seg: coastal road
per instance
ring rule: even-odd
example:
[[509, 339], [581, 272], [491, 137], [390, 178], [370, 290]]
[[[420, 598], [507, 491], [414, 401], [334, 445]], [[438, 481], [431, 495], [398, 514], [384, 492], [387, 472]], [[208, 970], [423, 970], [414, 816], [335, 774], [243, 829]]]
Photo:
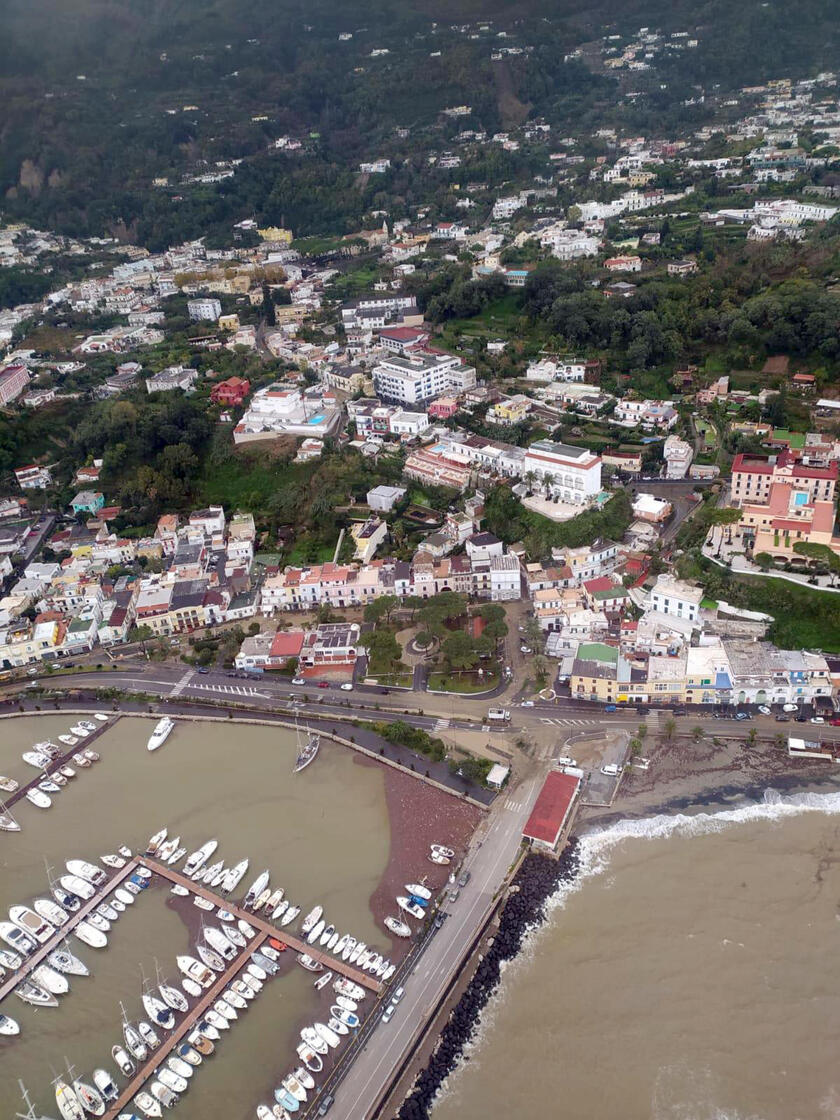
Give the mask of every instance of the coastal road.
[[462, 870], [470, 870], [471, 878], [455, 903], [446, 902], [443, 908], [449, 915], [403, 984], [405, 993], [389, 1023], [379, 1023], [337, 1090], [330, 1116], [336, 1120], [363, 1120], [379, 1098], [418, 1032], [432, 1012], [490, 910], [496, 892], [519, 850], [522, 829], [529, 815], [544, 776], [539, 773], [504, 795], [484, 824]]

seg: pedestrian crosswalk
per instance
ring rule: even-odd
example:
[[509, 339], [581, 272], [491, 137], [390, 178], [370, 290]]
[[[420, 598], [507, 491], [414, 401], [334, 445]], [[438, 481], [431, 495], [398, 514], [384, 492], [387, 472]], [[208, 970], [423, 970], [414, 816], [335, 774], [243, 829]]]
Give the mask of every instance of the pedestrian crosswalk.
[[208, 683], [200, 681], [188, 682], [188, 687], [195, 689], [199, 689], [226, 694], [232, 694], [250, 696], [258, 695], [262, 696], [266, 694], [256, 688], [251, 686], [243, 686]]
[[450, 727], [451, 723], [450, 719], [444, 718], [438, 718], [435, 723], [434, 728], [437, 731], [444, 730]]
[[194, 674], [194, 670], [188, 669], [179, 680], [175, 683], [170, 692], [170, 697], [175, 697], [181, 694], [188, 685], [191, 679]]
[[513, 797], [508, 797], [504, 803], [504, 808], [513, 812], [521, 812], [524, 808], [524, 802], [517, 800]]
[[571, 719], [551, 718], [541, 717], [539, 721], [543, 724], [558, 726], [592, 726], [600, 724], [601, 721], [593, 719]]

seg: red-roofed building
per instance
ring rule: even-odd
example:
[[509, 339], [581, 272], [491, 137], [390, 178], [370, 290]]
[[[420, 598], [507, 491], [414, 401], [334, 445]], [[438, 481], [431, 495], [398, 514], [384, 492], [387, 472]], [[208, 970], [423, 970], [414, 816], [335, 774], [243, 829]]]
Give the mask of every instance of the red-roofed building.
[[798, 501], [800, 505], [821, 501], [833, 501], [838, 477], [838, 465], [836, 461], [823, 468], [806, 466], [800, 463], [792, 451], [783, 451], [774, 459], [762, 456], [740, 454], [735, 457], [732, 467], [732, 501], [734, 506], [743, 506], [749, 504], [767, 504], [773, 483], [790, 482], [802, 496]]
[[532, 846], [552, 851], [556, 850], [564, 831], [570, 827], [577, 807], [577, 802], [581, 781], [577, 775], [553, 770], [547, 777], [539, 794], [531, 814], [522, 832], [523, 839], [531, 841]]
[[746, 543], [751, 546], [754, 554], [764, 553], [785, 558], [795, 557], [794, 547], [797, 543], [818, 544], [830, 548], [835, 554], [840, 555], [840, 538], [834, 535], [835, 509], [833, 501], [819, 500], [812, 502], [807, 501], [807, 492], [792, 482], [776, 482], [771, 486], [767, 502], [743, 505], [739, 529]]
[[408, 351], [424, 347], [428, 341], [430, 336], [428, 330], [420, 327], [387, 327], [379, 330], [379, 340], [384, 348], [394, 353], [402, 354]]
[[290, 658], [299, 656], [303, 645], [304, 634], [302, 630], [280, 630], [275, 634], [270, 651], [270, 661], [279, 665], [285, 664]]
[[213, 386], [211, 393], [211, 402], [231, 407], [240, 405], [246, 398], [250, 390], [250, 384], [249, 380], [233, 376]]

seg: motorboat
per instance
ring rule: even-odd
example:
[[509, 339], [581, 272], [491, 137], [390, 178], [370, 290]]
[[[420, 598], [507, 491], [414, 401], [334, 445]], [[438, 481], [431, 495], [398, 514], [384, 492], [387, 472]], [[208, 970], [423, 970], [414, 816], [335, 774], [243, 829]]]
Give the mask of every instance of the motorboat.
[[254, 962], [252, 957], [252, 962], [247, 965], [245, 971], [245, 975], [250, 977], [263, 983], [268, 979], [268, 972], [258, 964]]
[[96, 892], [94, 886], [86, 880], [74, 874], [68, 874], [60, 876], [59, 881], [60, 885], [66, 890], [76, 895], [80, 898], [86, 901], [92, 898]]
[[50, 760], [49, 756], [42, 752], [38, 751], [27, 751], [22, 754], [23, 761], [37, 769], [42, 770], [49, 764]]
[[278, 921], [285, 913], [288, 909], [290, 904], [288, 899], [282, 899], [271, 912], [271, 921]]
[[142, 865], [137, 867], [132, 878], [137, 877], [141, 879], [150, 880], [152, 877], [152, 871]]
[[230, 988], [224, 991], [223, 996], [224, 1000], [232, 1007], [239, 1011], [245, 1010], [248, 1006], [248, 1001], [242, 995]]
[[107, 853], [100, 856], [100, 861], [108, 867], [115, 869], [120, 869], [125, 866], [126, 861], [123, 857], [113, 853]]
[[16, 925], [10, 922], [0, 921], [0, 937], [8, 945], [19, 952], [28, 955], [36, 949], [36, 943], [33, 938], [26, 934]]
[[149, 1052], [149, 1048], [137, 1028], [133, 1025], [124, 1020], [123, 1023], [123, 1034], [125, 1043], [133, 1058], [141, 1062], [147, 1059]]
[[157, 1071], [157, 1077], [160, 1082], [175, 1093], [181, 1094], [186, 1092], [189, 1086], [189, 1082], [167, 1066], [162, 1066]]
[[46, 809], [50, 808], [52, 804], [52, 800], [44, 791], [37, 787], [33, 787], [26, 791], [25, 796], [32, 804], [41, 809]]
[[119, 1091], [109, 1073], [101, 1067], [94, 1070], [93, 1075], [94, 1084], [106, 1102], [111, 1102], [117, 1099], [119, 1095]]
[[265, 904], [265, 910], [273, 915], [274, 911], [280, 903], [284, 895], [284, 888], [277, 888], [269, 897]]
[[193, 898], [193, 905], [207, 912], [211, 911], [215, 908], [212, 902], [200, 895], [196, 894]]
[[106, 714], [101, 712], [93, 713], [93, 718], [97, 721], [101, 723], [107, 722], [110, 717]]
[[145, 1090], [141, 1090], [134, 1099], [134, 1103], [144, 1115], [154, 1120], [162, 1116], [162, 1110], [159, 1102]]
[[362, 941], [358, 941], [350, 953], [348, 959], [349, 963], [355, 964], [366, 950], [366, 943]]
[[271, 892], [269, 887], [266, 887], [257, 897], [252, 907], [254, 913], [257, 913], [266, 907], [271, 896]]
[[170, 888], [170, 893], [179, 897], [189, 897], [190, 892], [187, 888], [180, 884], [176, 883]]
[[288, 1113], [296, 1113], [300, 1107], [300, 1102], [286, 1089], [282, 1085], [274, 1089], [275, 1100]]
[[67, 779], [74, 779], [76, 776], [76, 772], [73, 767], [67, 764], [60, 766], [59, 769], [60, 773]]
[[170, 1055], [167, 1060], [167, 1066], [174, 1072], [188, 1081], [192, 1078], [194, 1071], [193, 1065], [184, 1061], [176, 1055]]
[[352, 1000], [361, 1001], [367, 994], [364, 988], [344, 977], [340, 977], [334, 982], [333, 987], [335, 992]]
[[83, 755], [90, 763], [94, 763], [99, 761], [101, 756], [100, 757], [99, 753], [90, 748], [84, 748]]
[[238, 1011], [229, 1003], [225, 999], [220, 997], [213, 1005], [213, 1010], [220, 1015], [230, 1021], [232, 1021], [238, 1018]]
[[169, 857], [176, 850], [180, 843], [180, 835], [166, 840], [157, 850], [156, 857], [159, 861], [163, 862], [167, 861]]
[[345, 996], [337, 994], [335, 998], [335, 1003], [340, 1009], [354, 1012], [358, 1010], [358, 1002]]
[[70, 733], [82, 739], [88, 737], [90, 733], [87, 728], [80, 723], [78, 723], [70, 727]]
[[184, 856], [187, 850], [185, 846], [179, 846], [168, 859], [166, 863], [170, 866], [173, 866], [179, 862]]
[[240, 861], [225, 873], [221, 886], [224, 893], [231, 893], [236, 887], [247, 872], [249, 864], [249, 860], [247, 858]]
[[451, 860], [450, 858], [442, 855], [440, 853], [432, 852], [429, 857], [430, 861], [438, 865], [445, 866], [450, 864]]
[[306, 935], [313, 929], [321, 918], [323, 911], [323, 906], [316, 906], [307, 914], [302, 923], [301, 928], [302, 933]]
[[33, 909], [43, 918], [54, 926], [57, 927], [64, 925], [69, 919], [69, 915], [66, 910], [50, 899], [40, 898], [33, 901]]
[[225, 966], [223, 958], [206, 945], [200, 943], [196, 946], [196, 950], [202, 962], [209, 968], [216, 972], [220, 973], [225, 970]]
[[117, 922], [121, 910], [116, 909], [105, 900], [95, 908], [98, 915], [106, 920], [110, 923]]
[[234, 959], [237, 954], [237, 948], [228, 938], [223, 932], [215, 927], [207, 927], [204, 931], [204, 938], [208, 945], [217, 953], [221, 955], [224, 959], [229, 961]]
[[174, 1108], [179, 1099], [178, 1094], [166, 1086], [160, 1080], [153, 1080], [149, 1086], [149, 1090], [152, 1095], [158, 1101], [168, 1109]]
[[315, 1087], [315, 1082], [310, 1073], [305, 1068], [299, 1067], [294, 1071], [292, 1076], [296, 1078], [307, 1091], [312, 1091]]
[[126, 907], [124, 903], [117, 899], [112, 897], [109, 904], [109, 908], [115, 911], [119, 914], [125, 912]]
[[208, 873], [205, 877], [205, 882], [213, 889], [221, 889], [224, 882], [229, 873], [233, 869], [228, 869], [225, 865], [223, 861], [219, 861], [218, 869], [212, 875]]
[[382, 981], [386, 982], [390, 980], [396, 970], [396, 965], [392, 963], [389, 963], [382, 975]]
[[141, 1000], [146, 1013], [153, 1024], [169, 1031], [173, 1030], [175, 1026], [175, 1019], [172, 1009], [156, 996], [147, 990], [142, 995]]
[[252, 940], [256, 935], [256, 931], [245, 919], [238, 919], [237, 926], [240, 932], [244, 935], [247, 940]]
[[204, 988], [209, 987], [213, 982], [215, 978], [214, 973], [208, 968], [194, 957], [187, 955], [180, 955], [176, 957], [177, 965], [182, 974], [198, 983]]
[[236, 979], [230, 984], [229, 989], [248, 1001], [254, 1000], [256, 992], [247, 984], [241, 979]]
[[301, 1103], [305, 1102], [307, 1098], [307, 1093], [302, 1083], [292, 1074], [290, 1074], [281, 1081], [282, 1086], [297, 1100]]
[[18, 1023], [12, 1018], [4, 1014], [0, 1013], [0, 1036], [13, 1036], [19, 1034], [20, 1028]]
[[453, 850], [444, 846], [436, 844], [432, 844], [430, 847], [431, 851], [450, 859], [454, 858], [455, 854]]
[[325, 1039], [312, 1027], [305, 1027], [300, 1032], [303, 1043], [308, 1046], [320, 1056], [328, 1055], [329, 1047]]
[[[246, 944], [246, 939], [240, 930], [235, 925], [231, 925], [224, 928], [223, 935], [236, 947], [244, 948]], [[220, 911], [216, 914], [221, 918], [225, 912]], [[230, 915], [230, 921], [234, 920], [234, 916]]]
[[177, 1047], [176, 1052], [179, 1058], [193, 1066], [196, 1067], [202, 1064], [203, 1058], [197, 1049], [188, 1043], [182, 1043]]
[[165, 827], [151, 836], [146, 849], [146, 854], [151, 856], [155, 855], [160, 847], [165, 841], [169, 830]]
[[72, 913], [78, 910], [81, 905], [81, 898], [71, 891], [64, 888], [59, 884], [51, 882], [51, 892], [56, 902], [66, 910]]
[[83, 920], [76, 925], [72, 931], [75, 936], [84, 943], [93, 948], [105, 948], [107, 945], [107, 938], [106, 934], [92, 925], [87, 921]]
[[320, 1056], [315, 1051], [312, 1047], [302, 1041], [296, 1048], [297, 1055], [304, 1064], [307, 1070], [313, 1073], [320, 1073], [323, 1069], [323, 1063]]
[[90, 761], [82, 752], [78, 752], [72, 755], [72, 761], [80, 768], [88, 768], [92, 765]]
[[79, 725], [83, 727], [87, 730], [92, 733], [98, 730], [97, 726], [89, 720], [80, 720]]
[[356, 939], [352, 936], [348, 936], [345, 946], [341, 949], [341, 957], [343, 961], [348, 961], [357, 943]]
[[181, 985], [187, 994], [194, 998], [200, 998], [203, 992], [202, 986], [190, 978], [185, 976], [181, 981]]
[[205, 1012], [205, 1017], [208, 1023], [214, 1027], [219, 1031], [227, 1031], [230, 1027], [230, 1023], [226, 1018], [211, 1008]]
[[359, 1016], [352, 1012], [334, 1005], [330, 1010], [332, 1016], [347, 1027], [354, 1029], [360, 1025], [360, 1020]]
[[78, 737], [66, 733], [58, 735], [59, 741], [66, 746], [73, 747], [77, 745], [79, 741]]
[[69, 873], [77, 876], [98, 887], [107, 881], [107, 873], [103, 870], [95, 865], [87, 861], [79, 859], [72, 859], [67, 861], [65, 865]]
[[285, 927], [288, 925], [299, 915], [301, 908], [295, 905], [291, 905], [286, 911], [281, 920], [281, 927]]
[[331, 1048], [336, 1048], [340, 1042], [340, 1038], [338, 1034], [325, 1024], [317, 1022], [313, 1025], [315, 1030]]
[[137, 1028], [143, 1039], [152, 1051], [156, 1050], [160, 1045], [160, 1038], [148, 1022], [141, 1020], [137, 1023]]
[[256, 959], [256, 954], [260, 953], [274, 961], [279, 961], [279, 953], [287, 951], [288, 947], [287, 944], [275, 938], [270, 937], [267, 945], [263, 944], [254, 954], [252, 959]]
[[253, 991], [255, 995], [261, 991], [264, 985], [264, 981], [258, 978], [247, 970], [241, 974], [240, 980]]
[[333, 953], [340, 939], [338, 931], [334, 930], [326, 944], [327, 951]]
[[113, 893], [113, 898], [121, 902], [124, 906], [133, 905], [135, 896], [131, 892], [122, 887], [118, 887]]
[[[204, 1027], [194, 1029], [187, 1038], [187, 1043], [194, 1048], [203, 1058], [211, 1056], [215, 1050], [215, 1040], [211, 1038], [209, 1033], [208, 1033]], [[219, 1032], [215, 1032], [217, 1038]]]
[[219, 860], [198, 874], [196, 878], [196, 882], [203, 882], [210, 885], [217, 875], [224, 870], [224, 860]]
[[15, 993], [21, 1000], [34, 1006], [51, 1007], [59, 1006], [55, 995], [29, 979], [25, 979], [14, 989]]
[[215, 851], [218, 845], [218, 840], [212, 839], [204, 844], [198, 849], [189, 855], [184, 866], [184, 874], [189, 877], [193, 877], [197, 871], [201, 869], [209, 858]]
[[267, 886], [269, 879], [269, 871], [264, 869], [257, 877], [248, 889], [243, 902], [243, 908], [247, 909], [253, 906], [256, 900]]
[[416, 883], [410, 883], [405, 885], [405, 889], [409, 894], [427, 901], [432, 898], [432, 893], [425, 885]]
[[60, 792], [63, 785], [66, 785], [66, 780], [62, 778], [60, 782], [54, 781], [51, 779], [45, 779], [39, 782], [37, 788], [48, 794], [55, 794]]
[[152, 752], [158, 749], [166, 740], [174, 729], [175, 725], [174, 721], [165, 715], [156, 725], [147, 743], [147, 747], [148, 751]]
[[46, 964], [42, 963], [35, 968], [31, 974], [32, 980], [38, 985], [54, 995], [62, 995], [68, 993], [70, 985], [65, 975]]
[[111, 926], [110, 920], [105, 917], [94, 910], [89, 912], [85, 920], [90, 925], [101, 932], [106, 933], [110, 930]]
[[327, 971], [315, 981], [313, 987], [317, 990], [321, 990], [329, 984], [333, 976], [333, 971]]
[[324, 919], [320, 919], [307, 936], [307, 942], [312, 945], [317, 943], [326, 926]]
[[319, 942], [321, 946], [327, 946], [330, 940], [336, 933], [335, 925], [329, 924], [320, 935]]
[[299, 964], [304, 968], [312, 972], [318, 972], [323, 970], [323, 965], [306, 954], [300, 953], [297, 958]]
[[396, 900], [399, 907], [407, 913], [418, 919], [422, 919], [426, 916], [424, 910], [409, 898], [404, 896], [398, 896]]
[[406, 923], [395, 917], [387, 916], [384, 920], [384, 924], [389, 931], [396, 936], [402, 938], [409, 938], [412, 934], [412, 930]]
[[46, 959], [48, 965], [59, 972], [71, 975], [89, 976], [89, 968], [63, 944], [55, 949]]
[[99, 1090], [92, 1085], [79, 1079], [73, 1079], [73, 1089], [85, 1112], [96, 1117], [101, 1117], [105, 1113], [106, 1102]]
[[338, 1020], [333, 1016], [331, 1016], [328, 1021], [328, 1028], [338, 1035], [341, 1036], [346, 1036], [349, 1032], [348, 1026]]
[[128, 1077], [132, 1076], [136, 1068], [134, 1063], [128, 1053], [122, 1046], [114, 1045], [111, 1050], [111, 1054], [120, 1072], [124, 1077]]
[[0, 790], [7, 792], [16, 792], [19, 788], [19, 782], [15, 779], [4, 776], [0, 776]]
[[20, 905], [10, 907], [9, 914], [11, 921], [40, 944], [46, 943], [55, 933], [55, 927], [34, 911], [28, 907]]
[[81, 1104], [73, 1089], [63, 1080], [59, 1078], [55, 1082], [55, 1093], [56, 1103], [63, 1120], [83, 1120], [84, 1112]]

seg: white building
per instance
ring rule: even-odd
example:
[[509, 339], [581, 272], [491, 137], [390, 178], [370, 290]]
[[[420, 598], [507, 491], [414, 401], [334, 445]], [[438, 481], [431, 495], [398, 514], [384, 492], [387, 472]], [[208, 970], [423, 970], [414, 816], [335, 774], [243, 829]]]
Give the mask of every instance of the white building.
[[490, 596], [492, 601], [505, 601], [516, 600], [521, 597], [521, 579], [519, 562], [516, 556], [507, 554], [490, 557]]
[[407, 492], [405, 488], [380, 485], [367, 492], [366, 499], [369, 509], [383, 512], [389, 512], [397, 502], [401, 501]]
[[601, 491], [601, 458], [586, 448], [571, 446], [547, 440], [535, 441], [527, 450], [523, 462], [523, 476], [533, 473], [553, 496], [572, 504], [589, 504]]
[[524, 204], [519, 196], [509, 196], [511, 197], [499, 198], [494, 204], [492, 214], [493, 218], [497, 220], [504, 220], [509, 218], [518, 210], [522, 208]]
[[421, 352], [407, 356], [390, 356], [382, 360], [373, 370], [374, 389], [379, 396], [410, 405], [430, 400], [446, 393], [462, 393], [476, 385], [476, 373], [474, 368], [465, 366], [457, 356], [427, 352]]
[[666, 615], [672, 615], [692, 622], [698, 619], [703, 593], [701, 588], [663, 574], [657, 577], [656, 583], [650, 593], [650, 609]]
[[234, 443], [240, 443], [275, 437], [284, 434], [319, 439], [323, 439], [335, 432], [341, 417], [341, 409], [331, 394], [305, 395], [298, 389], [275, 383], [257, 391], [252, 398], [248, 409], [234, 430]]
[[665, 476], [669, 479], [680, 479], [686, 476], [693, 457], [693, 449], [689, 443], [677, 436], [672, 434], [665, 440], [663, 452], [667, 467]]
[[219, 300], [214, 298], [196, 298], [188, 301], [187, 306], [189, 316], [191, 320], [198, 321], [217, 321], [221, 314], [221, 304]]

